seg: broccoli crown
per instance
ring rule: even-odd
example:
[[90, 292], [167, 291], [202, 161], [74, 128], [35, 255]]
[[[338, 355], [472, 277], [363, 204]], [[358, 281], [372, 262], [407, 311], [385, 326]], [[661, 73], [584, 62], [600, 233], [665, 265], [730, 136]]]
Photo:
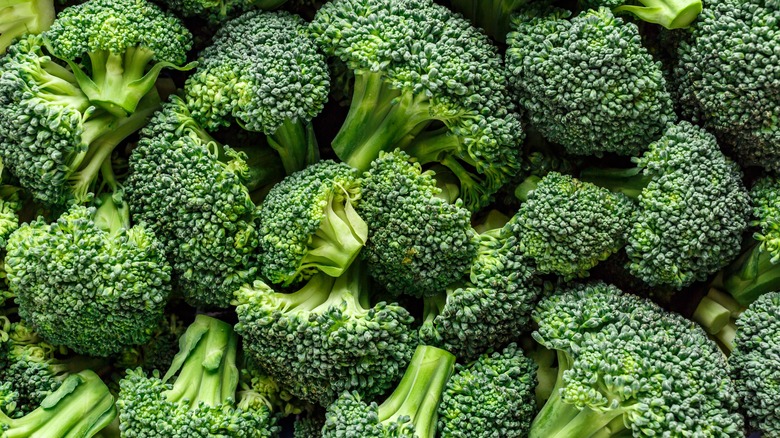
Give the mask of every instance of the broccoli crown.
[[324, 414], [310, 414], [310, 415], [299, 417], [294, 421], [294, 425], [293, 438], [322, 438], [322, 432], [325, 422], [325, 418]]
[[159, 236], [171, 261], [179, 286], [188, 302], [203, 305], [227, 307], [234, 291], [256, 274], [258, 268], [256, 256], [259, 240], [256, 228], [256, 208], [245, 185], [250, 170], [246, 163], [247, 156], [228, 148], [217, 145], [194, 121], [180, 97], [172, 96], [141, 133], [141, 138], [130, 157], [130, 173], [125, 185], [134, 220], [144, 223]]
[[519, 145], [523, 137], [523, 131], [511, 100], [501, 58], [497, 49], [483, 33], [457, 14], [428, 0], [339, 0], [327, 3], [318, 11], [311, 25], [312, 32], [326, 52], [341, 59], [355, 74], [354, 92], [349, 114], [333, 143], [334, 150], [340, 159], [361, 170], [367, 170], [380, 151], [389, 151], [401, 147], [424, 164], [440, 163], [448, 167], [458, 176], [465, 205], [475, 210], [489, 203], [491, 197], [519, 168]]
[[537, 365], [533, 360], [525, 356], [520, 348], [515, 344], [510, 344], [501, 351], [483, 355], [470, 364], [456, 364], [454, 373], [447, 383], [438, 412], [438, 428], [439, 436], [457, 438], [481, 437], [488, 438], [518, 438], [527, 436], [536, 410], [534, 391], [537, 383], [536, 378]]
[[10, 44], [16, 39], [26, 34], [37, 34], [47, 30], [54, 20], [55, 16], [54, 2], [51, 0], [2, 0], [0, 3], [0, 16], [4, 17], [0, 23], [0, 57], [4, 54]]
[[535, 261], [537, 270], [542, 273], [553, 273], [567, 280], [578, 277], [586, 277], [590, 269], [621, 248], [625, 241], [624, 235], [630, 224], [635, 206], [628, 197], [556, 172], [550, 172], [539, 181], [522, 204], [518, 212], [512, 219], [513, 233], [518, 237], [521, 250]]
[[368, 293], [362, 273], [363, 267], [358, 263], [337, 279], [323, 274], [314, 275], [300, 290], [290, 294], [274, 292], [268, 285], [259, 281], [241, 288], [235, 295], [239, 322], [235, 330], [243, 337], [245, 349], [269, 375], [296, 397], [326, 406], [346, 390], [355, 390], [367, 398], [384, 393], [401, 373], [411, 357], [417, 339], [411, 326], [413, 319], [407, 310], [396, 304], [378, 303], [372, 307], [368, 305]]
[[447, 351], [430, 346], [420, 345], [416, 349], [412, 358], [401, 380], [393, 391], [380, 406], [375, 402], [368, 404], [360, 394], [353, 391], [344, 392], [334, 403], [327, 407], [325, 425], [322, 431], [322, 438], [351, 437], [378, 438], [383, 437], [414, 438], [431, 438], [435, 436], [439, 404], [447, 382], [453, 371], [455, 357]]
[[506, 58], [511, 80], [517, 89], [520, 104], [528, 113], [531, 123], [549, 140], [563, 145], [569, 153], [580, 155], [598, 155], [605, 151], [631, 156], [645, 149], [647, 144], [659, 137], [668, 123], [676, 119], [671, 98], [667, 90], [660, 63], [655, 62], [643, 45], [636, 25], [615, 17], [609, 9], [587, 10], [568, 21], [569, 12], [553, 8], [539, 16], [519, 15], [513, 19], [513, 31], [507, 35], [508, 48]]
[[239, 379], [239, 371], [236, 365], [238, 338], [231, 325], [217, 319], [200, 314], [181, 337], [179, 350], [166, 374], [161, 379], [155, 370], [149, 378], [140, 368], [128, 371], [126, 376], [121, 382], [118, 403], [121, 436], [130, 438], [151, 436], [169, 438], [184, 436], [211, 438], [268, 438], [278, 436], [279, 432], [275, 418], [264, 404], [245, 410], [236, 407], [236, 391]]
[[777, 414], [780, 409], [780, 321], [777, 317], [777, 313], [780, 308], [780, 292], [770, 292], [758, 298], [737, 318], [737, 333], [734, 342], [735, 348], [728, 360], [740, 405], [745, 412], [747, 420], [751, 427], [762, 432], [763, 436], [774, 436], [780, 434], [780, 418]]
[[312, 165], [287, 177], [270, 190], [259, 211], [258, 227], [262, 252], [260, 258], [262, 274], [273, 283], [287, 285], [309, 278], [319, 272], [335, 277], [340, 276], [350, 265], [366, 242], [368, 231], [367, 223], [355, 212], [355, 206], [360, 200], [360, 182], [354, 169], [346, 164], [327, 160]]
[[442, 291], [445, 287], [461, 278], [467, 271], [476, 253], [475, 234], [470, 225], [471, 214], [459, 199], [453, 205], [436, 196], [442, 191], [437, 187], [433, 172], [423, 172], [419, 163], [410, 163], [406, 153], [397, 150], [389, 153], [380, 153], [380, 157], [372, 162], [370, 170], [364, 173], [362, 184], [362, 199], [357, 211], [369, 223], [368, 241], [362, 256], [367, 262], [372, 276], [394, 294], [406, 293], [415, 296], [430, 296]]
[[731, 146], [742, 164], [761, 166], [772, 171], [780, 171], [780, 153], [777, 147], [780, 142], [780, 125], [776, 116], [780, 111], [780, 95], [777, 91], [777, 83], [780, 79], [780, 71], [774, 67], [780, 63], [780, 42], [776, 36], [780, 28], [780, 5], [774, 0], [719, 0], [708, 4], [691, 29], [691, 39], [681, 42], [677, 54], [678, 62], [674, 69], [674, 75], [679, 85], [681, 106], [688, 117], [695, 117], [716, 133]]
[[490, 230], [479, 235], [477, 253], [470, 267], [470, 272], [467, 277], [448, 286], [446, 292], [426, 301], [425, 320], [419, 334], [423, 342], [446, 349], [462, 360], [474, 360], [488, 350], [500, 348], [528, 327], [531, 321], [531, 313], [541, 290], [534, 277], [535, 273], [530, 260], [525, 257], [509, 224], [497, 229]]
[[532, 424], [530, 438], [555, 436], [557, 432], [565, 430], [572, 436], [590, 437], [595, 435], [612, 436], [630, 433], [634, 436], [692, 436], [731, 437], [743, 432], [743, 418], [736, 413], [737, 401], [724, 356], [698, 325], [676, 314], [668, 313], [652, 302], [623, 292], [613, 286], [602, 283], [574, 286], [541, 300], [533, 317], [539, 327], [533, 334], [534, 339], [547, 348], [557, 350], [559, 367], [558, 380], [551, 396]]
[[151, 231], [141, 226], [130, 227], [128, 210], [109, 196], [102, 196], [100, 207], [73, 206], [53, 224], [46, 223], [42, 218], [21, 227], [9, 237], [5, 262], [10, 290], [16, 295], [20, 315], [46, 340], [84, 354], [104, 356], [117, 352], [125, 346], [146, 343], [161, 316], [171, 290], [170, 285], [171, 269], [164, 256], [163, 248]]
[[289, 0], [178, 0], [165, 0], [165, 6], [175, 11], [179, 14], [186, 17], [199, 17], [207, 19], [210, 23], [217, 24], [224, 21], [229, 18], [251, 9], [259, 9], [268, 10], [277, 8]]

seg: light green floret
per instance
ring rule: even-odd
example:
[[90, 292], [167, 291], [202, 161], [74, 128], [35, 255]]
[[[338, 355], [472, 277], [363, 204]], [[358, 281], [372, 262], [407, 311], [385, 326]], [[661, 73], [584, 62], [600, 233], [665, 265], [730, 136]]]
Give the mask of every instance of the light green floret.
[[569, 153], [580, 155], [599, 155], [605, 151], [628, 156], [639, 153], [660, 136], [666, 125], [676, 119], [661, 68], [642, 44], [637, 26], [615, 17], [607, 8], [586, 11], [571, 19], [570, 12], [555, 8], [544, 10], [526, 11], [513, 18], [513, 31], [507, 35], [508, 48], [506, 58], [509, 77], [518, 92], [520, 106], [526, 110], [531, 122], [548, 140], [563, 145]]
[[9, 239], [5, 267], [10, 290], [15, 294], [20, 316], [42, 337], [52, 343], [65, 346], [77, 352], [97, 356], [105, 356], [118, 352], [125, 346], [142, 344], [148, 341], [162, 314], [170, 292], [171, 269], [164, 255], [162, 246], [151, 231], [141, 225], [131, 226], [128, 207], [117, 195], [102, 195], [94, 207], [73, 206], [51, 225], [41, 218], [18, 229]]
[[667, 312], [652, 302], [623, 292], [602, 282], [586, 285], [576, 285], [542, 300], [533, 316], [539, 327], [532, 335], [538, 343], [558, 353], [558, 377], [550, 397], [532, 423], [529, 438], [560, 438], [678, 436], [734, 437], [743, 433], [743, 419], [736, 411], [738, 407], [734, 386], [729, 377], [729, 368], [723, 355], [700, 327], [679, 315]]
[[625, 12], [633, 14], [640, 20], [661, 25], [668, 29], [676, 29], [689, 27], [703, 9], [701, 0], [640, 0], [636, 1], [626, 0], [579, 0], [580, 7], [595, 9], [602, 7], [610, 8], [616, 14]]
[[289, 0], [167, 0], [162, 4], [185, 17], [198, 17], [206, 19], [211, 23], [217, 24], [251, 9], [273, 10], [285, 4]]
[[374, 438], [390, 437], [405, 438], [434, 438], [436, 434], [439, 405], [448, 380], [453, 372], [455, 356], [445, 350], [420, 344], [416, 350], [401, 380], [393, 391], [380, 406], [375, 402], [368, 403], [366, 398], [355, 392], [345, 392], [332, 404], [327, 408], [325, 425], [322, 434], [323, 438], [351, 437]]
[[114, 114], [121, 115], [133, 113], [141, 100], [153, 87], [163, 68], [174, 68], [180, 70], [189, 70], [193, 65], [185, 65], [187, 52], [192, 45], [192, 35], [177, 17], [144, 0], [90, 0], [84, 3], [64, 9], [44, 36], [56, 56], [68, 62], [80, 87], [91, 103], [99, 106]]
[[536, 411], [534, 391], [537, 383], [536, 376], [537, 366], [534, 361], [524, 355], [523, 351], [515, 344], [510, 344], [501, 351], [482, 355], [473, 362], [466, 364], [456, 364], [454, 375], [448, 380], [439, 408], [438, 431], [440, 437], [455, 438], [522, 438], [527, 436]]
[[742, 235], [747, 226], [749, 211], [748, 193], [741, 180], [742, 174], [738, 166], [722, 153], [714, 137], [706, 131], [687, 122], [681, 122], [668, 128], [661, 139], [651, 144], [648, 151], [633, 160], [638, 166], [631, 169], [587, 169], [581, 174], [582, 179], [627, 195], [639, 203], [627, 235], [628, 270], [650, 285], [664, 285], [680, 289], [696, 281], [701, 281], [733, 260], [739, 254]]
[[9, 45], [16, 39], [26, 34], [38, 34], [48, 29], [55, 18], [55, 10], [53, 0], [0, 0], [0, 57], [4, 54]]
[[179, 350], [166, 374], [161, 379], [157, 370], [149, 377], [141, 369], [129, 370], [126, 377], [120, 381], [120, 391], [117, 403], [122, 437], [133, 438], [157, 437], [162, 438], [190, 437], [197, 438], [264, 438], [277, 437], [280, 431], [276, 424], [276, 418], [264, 404], [248, 404], [244, 410], [240, 406], [243, 400], [237, 397], [239, 373], [236, 363], [238, 337], [230, 324], [205, 315], [197, 315], [195, 320], [180, 339]]
[[357, 256], [365, 243], [368, 235], [368, 226], [355, 209], [360, 199], [360, 183], [354, 170], [348, 165], [327, 160], [310, 166], [289, 176], [272, 188], [264, 202], [260, 207], [258, 227], [262, 252], [260, 256], [261, 273], [273, 283], [286, 286], [309, 278], [318, 272], [322, 272], [332, 277], [337, 277], [343, 274]]
[[[12, 186], [0, 186], [0, 248], [4, 248], [7, 244], [8, 238], [19, 226], [19, 212], [23, 206], [20, 196], [20, 189]], [[3, 164], [0, 164], [1, 169]]]
[[728, 360], [740, 405], [744, 411], [749, 424], [765, 436], [770, 437], [780, 434], [780, 358], [780, 320], [777, 316], [780, 311], [780, 292], [770, 292], [760, 297], [745, 311], [737, 319], [737, 332], [732, 353]]
[[195, 119], [210, 130], [236, 123], [246, 130], [265, 133], [270, 145], [279, 153], [288, 175], [318, 160], [317, 145], [310, 122], [323, 108], [328, 97], [329, 77], [325, 56], [320, 52], [307, 30], [307, 23], [300, 17], [284, 12], [251, 11], [224, 24], [214, 37], [213, 43], [200, 54], [198, 70], [186, 81], [187, 103]]

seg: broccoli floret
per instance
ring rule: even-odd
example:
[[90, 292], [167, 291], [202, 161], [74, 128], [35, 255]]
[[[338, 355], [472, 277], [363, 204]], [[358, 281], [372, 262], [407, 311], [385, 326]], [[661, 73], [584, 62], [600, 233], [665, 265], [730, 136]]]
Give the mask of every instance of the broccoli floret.
[[511, 344], [499, 352], [481, 355], [476, 361], [465, 365], [457, 364], [453, 375], [447, 383], [438, 412], [438, 428], [439, 436], [457, 438], [519, 438], [528, 436], [531, 423], [537, 411], [534, 399], [534, 389], [537, 383], [535, 375], [537, 367], [533, 360], [529, 359], [516, 344]]
[[362, 197], [357, 211], [369, 224], [368, 241], [362, 256], [367, 262], [371, 275], [393, 294], [405, 293], [414, 296], [429, 296], [440, 292], [448, 285], [459, 279], [468, 271], [470, 264], [476, 253], [475, 234], [470, 225], [471, 214], [458, 199], [453, 205], [437, 196], [442, 192], [436, 185], [435, 175], [429, 171], [423, 172], [419, 163], [410, 163], [406, 153], [397, 150], [390, 153], [380, 152], [380, 157], [372, 162], [370, 170], [364, 173], [362, 184]]
[[163, 67], [184, 70], [192, 68], [193, 64], [185, 65], [187, 52], [192, 45], [192, 35], [177, 17], [144, 0], [90, 0], [79, 5], [69, 7], [60, 12], [49, 30], [44, 33], [48, 45], [56, 56], [66, 61], [71, 68], [78, 84], [91, 103], [99, 106], [114, 114], [121, 115], [135, 112], [140, 101], [153, 87]]
[[4, 438], [53, 437], [92, 437], [112, 422], [117, 413], [114, 403], [114, 398], [107, 387], [93, 371], [87, 370], [69, 376], [58, 389], [43, 400], [37, 409], [21, 418], [11, 419], [0, 411], [0, 435]]
[[0, 57], [4, 54], [10, 44], [16, 39], [26, 34], [38, 34], [48, 29], [55, 18], [54, 0], [2, 0], [0, 3]]
[[310, 27], [318, 42], [329, 55], [339, 57], [354, 73], [353, 97], [348, 115], [331, 147], [341, 160], [362, 171], [366, 171], [381, 152], [401, 148], [423, 165], [439, 163], [447, 167], [457, 176], [465, 206], [474, 212], [490, 202], [492, 196], [518, 169], [519, 146], [523, 137], [523, 131], [511, 101], [501, 57], [489, 38], [457, 14], [428, 0], [338, 0], [327, 3], [320, 9]]
[[9, 237], [5, 267], [10, 290], [16, 295], [20, 316], [46, 340], [84, 354], [106, 356], [120, 351], [124, 346], [142, 344], [148, 341], [161, 316], [170, 293], [171, 268], [165, 258], [162, 246], [151, 231], [141, 225], [131, 226], [128, 207], [121, 199], [121, 192], [102, 195], [94, 207], [74, 205], [53, 224], [49, 224], [42, 218], [21, 227]]
[[733, 437], [743, 433], [743, 419], [736, 411], [738, 407], [733, 384], [729, 378], [729, 369], [724, 357], [716, 346], [696, 324], [676, 314], [668, 313], [650, 301], [623, 292], [602, 282], [587, 285], [576, 285], [542, 300], [533, 314], [539, 328], [532, 334], [535, 340], [546, 347], [557, 351], [559, 372], [552, 395], [532, 423], [529, 438], [555, 437], [638, 436], [688, 436]]
[[513, 18], [513, 31], [507, 35], [508, 48], [506, 56], [510, 79], [517, 89], [520, 104], [528, 113], [531, 123], [549, 140], [563, 145], [569, 153], [580, 155], [599, 155], [605, 151], [630, 156], [641, 152], [651, 142], [660, 137], [667, 124], [676, 119], [671, 98], [667, 90], [660, 63], [655, 62], [642, 44], [637, 26], [615, 17], [607, 8], [586, 11], [568, 21], [569, 11], [551, 8], [538, 16], [525, 12]]
[[507, 33], [510, 31], [510, 18], [515, 13], [530, 0], [452, 0], [450, 2], [453, 10], [461, 13], [476, 26], [482, 29], [490, 36], [494, 39], [500, 42], [505, 42]]
[[417, 338], [411, 326], [413, 319], [407, 310], [396, 304], [381, 303], [371, 306], [365, 269], [357, 262], [338, 279], [319, 273], [294, 293], [276, 293], [265, 283], [257, 281], [238, 290], [235, 303], [239, 321], [235, 330], [243, 337], [245, 349], [269, 375], [296, 397], [326, 406], [346, 390], [355, 390], [367, 398], [381, 394], [391, 386], [411, 357]]
[[252, 11], [224, 24], [215, 35], [213, 43], [200, 54], [198, 70], [186, 81], [187, 103], [195, 119], [208, 129], [232, 125], [235, 121], [244, 129], [265, 133], [269, 144], [279, 153], [288, 175], [318, 161], [318, 148], [310, 122], [323, 108], [328, 97], [329, 79], [326, 59], [307, 32], [307, 23], [300, 17], [284, 12]]
[[186, 326], [181, 318], [175, 314], [170, 314], [166, 312], [152, 332], [150, 339], [143, 344], [129, 347], [120, 352], [114, 366], [123, 372], [128, 369], [141, 367], [148, 374], [154, 370], [164, 371], [168, 369], [178, 351], [178, 342], [181, 335], [185, 332]]
[[690, 30], [690, 38], [681, 42], [677, 52], [678, 61], [673, 71], [679, 87], [679, 100], [685, 116], [701, 122], [732, 148], [741, 164], [747, 166], [759, 166], [774, 172], [780, 171], [780, 123], [777, 116], [780, 112], [780, 96], [777, 92], [777, 83], [780, 79], [780, 71], [776, 67], [779, 63], [780, 41], [776, 36], [780, 30], [780, 5], [772, 0], [720, 0], [709, 2]]
[[289, 0], [178, 0], [167, 0], [158, 2], [185, 17], [198, 17], [206, 19], [211, 23], [218, 24], [228, 19], [251, 9], [273, 10], [283, 5]]
[[615, 14], [629, 13], [646, 22], [658, 24], [668, 29], [677, 29], [689, 27], [703, 9], [701, 0], [639, 0], [635, 2], [628, 0], [579, 0], [580, 7], [595, 9], [602, 7], [610, 8]]
[[282, 179], [284, 172], [273, 151], [268, 148], [248, 147], [239, 151], [217, 143], [193, 120], [182, 99], [174, 95], [141, 133], [141, 139], [129, 158], [130, 173], [126, 182], [128, 201], [135, 220], [146, 224], [162, 241], [175, 273], [175, 280], [188, 302], [197, 305], [227, 307], [234, 291], [254, 277], [258, 270], [257, 253], [259, 239], [256, 227], [257, 209], [250, 196], [254, 190]]
[[203, 438], [252, 438], [275, 437], [279, 434], [275, 416], [263, 405], [244, 410], [236, 406], [243, 401], [235, 398], [240, 373], [236, 365], [238, 338], [230, 324], [199, 313], [180, 340], [180, 349], [167, 373], [161, 379], [156, 371], [149, 378], [140, 368], [128, 371], [127, 375], [120, 383], [118, 405], [121, 436], [129, 438], [151, 436], [169, 438], [185, 436]]
[[[0, 249], [4, 249], [8, 241], [8, 237], [19, 227], [20, 223], [19, 213], [23, 206], [21, 189], [3, 184], [0, 188]], [[2, 163], [0, 163], [0, 169], [2, 169]]]
[[289, 176], [273, 187], [260, 207], [258, 227], [261, 250], [260, 260], [262, 273], [272, 283], [286, 286], [309, 278], [318, 272], [323, 272], [332, 277], [339, 277], [348, 268], [365, 244], [369, 228], [354, 208], [360, 199], [360, 182], [354, 170], [347, 165], [327, 160], [312, 165]]
[[582, 179], [624, 194], [638, 201], [637, 211], [627, 234], [626, 252], [629, 258], [629, 272], [651, 285], [665, 285], [680, 289], [697, 281], [701, 281], [727, 264], [739, 253], [742, 233], [746, 228], [749, 211], [748, 194], [741, 180], [742, 174], [738, 166], [721, 152], [713, 135], [687, 122], [682, 122], [668, 128], [663, 137], [649, 146], [649, 150], [640, 157], [632, 159], [638, 166], [627, 170], [604, 169], [587, 169], [581, 174]]
[[780, 308], [780, 292], [770, 292], [760, 297], [736, 319], [737, 331], [734, 343], [735, 348], [728, 360], [740, 405], [745, 412], [748, 423], [766, 437], [777, 436], [780, 432], [780, 393], [780, 321], [777, 317], [777, 313]]
[[293, 425], [294, 429], [293, 434], [293, 438], [322, 438], [323, 436], [322, 431], [325, 424], [325, 416], [324, 412], [318, 412], [303, 416], [297, 417]]
[[237, 406], [242, 409], [257, 408], [264, 405], [272, 411], [284, 417], [314, 411], [315, 406], [296, 397], [281, 385], [264, 370], [248, 355], [244, 354], [241, 358], [240, 377], [239, 383], [238, 396], [241, 401]]
[[29, 190], [35, 199], [51, 206], [63, 206], [74, 199], [80, 203], [87, 201], [104, 164], [108, 163], [113, 149], [128, 136], [143, 126], [160, 103], [155, 90], [151, 90], [142, 100], [135, 113], [127, 117], [115, 117], [105, 111], [96, 109], [79, 87], [76, 76], [48, 55], [41, 36], [28, 36], [11, 46], [7, 55], [0, 59], [0, 153], [4, 165], [19, 179], [20, 185]]
[[420, 345], [416, 350], [401, 380], [393, 391], [380, 406], [375, 402], [368, 404], [361, 394], [354, 392], [345, 392], [326, 410], [326, 422], [322, 433], [323, 438], [348, 437], [378, 438], [383, 437], [416, 438], [434, 438], [437, 426], [438, 408], [447, 382], [453, 371], [455, 357], [447, 351], [430, 346]]
[[513, 234], [517, 236], [521, 251], [535, 261], [537, 270], [541, 273], [553, 273], [567, 280], [578, 277], [586, 277], [590, 269], [621, 248], [625, 242], [625, 232], [629, 227], [635, 206], [628, 197], [556, 172], [551, 172], [542, 178], [531, 177], [524, 182], [516, 192], [524, 201], [512, 221]]

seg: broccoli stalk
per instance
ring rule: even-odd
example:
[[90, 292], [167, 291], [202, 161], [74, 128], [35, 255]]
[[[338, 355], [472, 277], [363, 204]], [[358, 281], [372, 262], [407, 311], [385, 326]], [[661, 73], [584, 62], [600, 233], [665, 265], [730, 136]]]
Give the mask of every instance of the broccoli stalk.
[[668, 29], [676, 29], [688, 27], [697, 17], [702, 11], [702, 0], [639, 0], [641, 5], [624, 4], [614, 9], [613, 12], [628, 12], [634, 14], [640, 19], [647, 22], [659, 24]]
[[55, 16], [54, 2], [51, 0], [0, 0], [0, 35], [0, 56], [4, 53], [13, 40], [24, 34], [37, 34], [47, 30], [54, 20]]
[[627, 169], [618, 169], [610, 168], [606, 169], [592, 168], [587, 168], [582, 171], [580, 175], [580, 179], [608, 189], [614, 192], [621, 193], [636, 201], [642, 192], [650, 183], [653, 179], [652, 175], [643, 172], [643, 168], [636, 167]]
[[725, 268], [722, 273], [722, 278], [719, 287], [730, 294], [740, 305], [747, 306], [765, 293], [778, 290], [780, 286], [780, 256], [769, 250], [760, 242], [755, 243], [737, 259]]
[[453, 9], [461, 13], [475, 25], [485, 30], [486, 33], [498, 41], [505, 42], [507, 33], [510, 31], [510, 18], [517, 10], [528, 2], [528, 0], [451, 0]]

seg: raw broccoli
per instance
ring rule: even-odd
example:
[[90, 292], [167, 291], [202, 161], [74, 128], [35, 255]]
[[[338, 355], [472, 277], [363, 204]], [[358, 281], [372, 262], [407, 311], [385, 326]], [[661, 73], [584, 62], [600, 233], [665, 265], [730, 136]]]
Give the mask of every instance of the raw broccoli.
[[0, 153], [4, 165], [19, 179], [20, 185], [29, 190], [35, 199], [51, 206], [63, 206], [74, 199], [80, 203], [87, 201], [104, 164], [110, 162], [111, 151], [128, 136], [143, 126], [160, 103], [155, 90], [151, 90], [142, 100], [135, 113], [127, 117], [117, 117], [94, 107], [79, 87], [76, 76], [49, 56], [41, 36], [27, 36], [11, 46], [7, 55], [0, 59]]
[[642, 44], [637, 26], [613, 15], [609, 9], [588, 10], [569, 20], [570, 12], [555, 7], [541, 12], [527, 10], [517, 15], [512, 22], [513, 31], [508, 34], [506, 60], [510, 79], [517, 90], [520, 106], [526, 110], [532, 124], [549, 140], [564, 146], [569, 153], [580, 155], [598, 155], [609, 152], [625, 155], [634, 155], [644, 150], [650, 142], [659, 138], [668, 123], [676, 119], [671, 98], [667, 90], [660, 63], [655, 62]]
[[327, 61], [307, 32], [307, 23], [300, 17], [284, 12], [251, 11], [222, 25], [214, 38], [213, 43], [200, 54], [199, 67], [186, 83], [187, 104], [194, 118], [209, 130], [238, 123], [243, 129], [265, 133], [269, 144], [279, 153], [288, 175], [318, 161], [318, 148], [310, 122], [323, 108], [328, 97], [329, 79]]
[[441, 193], [432, 171], [423, 172], [419, 163], [410, 163], [406, 153], [397, 150], [390, 153], [382, 152], [362, 178], [362, 198], [357, 210], [369, 225], [368, 241], [361, 257], [367, 261], [371, 275], [393, 294], [408, 294], [414, 296], [429, 296], [437, 293], [464, 275], [476, 253], [475, 234], [470, 225], [471, 214], [458, 199], [453, 205], [438, 197]]
[[641, 20], [646, 22], [658, 24], [668, 29], [676, 29], [689, 27], [703, 9], [701, 0], [579, 0], [580, 7], [595, 9], [602, 7], [611, 8], [614, 13], [631, 13]]
[[167, 0], [160, 3], [185, 17], [198, 17], [207, 19], [211, 23], [217, 24], [246, 11], [253, 9], [272, 10], [284, 5], [289, 0], [183, 0]]
[[745, 412], [748, 423], [767, 437], [780, 435], [780, 361], [780, 320], [777, 316], [780, 308], [780, 292], [770, 292], [758, 298], [737, 320], [737, 331], [733, 351], [728, 360], [740, 405]]
[[237, 406], [242, 409], [257, 408], [264, 405], [269, 409], [283, 417], [300, 414], [304, 412], [310, 412], [315, 409], [315, 405], [306, 402], [291, 394], [286, 388], [282, 386], [264, 370], [248, 354], [243, 354], [240, 359], [240, 375], [238, 391], [238, 396], [241, 401]]
[[668, 313], [650, 301], [623, 292], [602, 282], [587, 285], [576, 285], [542, 300], [533, 314], [539, 328], [532, 334], [535, 340], [546, 347], [557, 351], [559, 372], [552, 395], [532, 423], [529, 438], [555, 437], [678, 436], [733, 437], [743, 433], [743, 419], [736, 411], [738, 404], [725, 359], [716, 346], [696, 324], [676, 314]]
[[628, 231], [626, 251], [628, 255], [630, 272], [651, 285], [665, 285], [680, 289], [696, 281], [701, 281], [727, 264], [739, 253], [742, 232], [746, 229], [749, 210], [748, 194], [741, 180], [742, 174], [738, 166], [721, 152], [714, 136], [686, 121], [668, 128], [661, 139], [651, 144], [648, 151], [633, 160], [637, 165], [634, 169], [586, 169], [581, 175], [581, 179], [625, 194], [638, 201], [638, 210]]
[[353, 98], [348, 115], [332, 144], [333, 150], [341, 160], [362, 171], [366, 171], [381, 152], [401, 148], [423, 165], [440, 163], [450, 169], [460, 182], [460, 194], [466, 207], [474, 211], [490, 202], [492, 196], [518, 169], [519, 146], [524, 134], [512, 104], [502, 61], [497, 49], [486, 36], [457, 14], [428, 0], [336, 0], [325, 4], [318, 12], [310, 27], [318, 42], [329, 55], [338, 57], [355, 73]]
[[117, 413], [114, 403], [114, 398], [107, 387], [94, 372], [86, 370], [77, 374], [70, 375], [57, 390], [44, 399], [38, 408], [21, 418], [11, 419], [0, 411], [0, 435], [4, 438], [53, 437], [92, 437], [113, 421]]
[[140, 140], [130, 156], [130, 173], [126, 182], [128, 201], [135, 220], [146, 224], [163, 242], [175, 274], [175, 281], [189, 303], [197, 305], [227, 307], [234, 291], [257, 274], [258, 265], [256, 252], [259, 244], [256, 207], [250, 196], [254, 191], [281, 179], [284, 173], [274, 151], [268, 148], [248, 147], [237, 150], [218, 144], [193, 120], [182, 99], [174, 95], [143, 131]]
[[586, 277], [590, 269], [621, 248], [625, 242], [625, 234], [630, 225], [635, 207], [628, 197], [556, 172], [551, 172], [542, 178], [530, 177], [516, 191], [524, 201], [512, 220], [513, 235], [517, 236], [521, 251], [535, 261], [537, 270], [541, 273], [553, 273], [567, 280], [578, 277]]
[[674, 76], [679, 88], [679, 103], [685, 116], [702, 122], [706, 128], [715, 132], [724, 143], [732, 148], [740, 164], [747, 166], [759, 166], [774, 172], [780, 171], [780, 124], [777, 116], [780, 112], [780, 95], [777, 91], [780, 72], [776, 67], [779, 63], [780, 40], [776, 37], [780, 29], [780, 4], [772, 0], [719, 0], [709, 2], [695, 23], [691, 26], [690, 37], [680, 43], [677, 53], [678, 62], [674, 69]]
[[55, 18], [54, 0], [2, 0], [0, 3], [0, 57], [4, 54], [9, 45], [16, 39], [26, 34], [38, 34], [48, 29]]
[[299, 416], [295, 421], [293, 425], [294, 429], [293, 434], [293, 438], [322, 438], [322, 431], [325, 424], [325, 417], [324, 412], [320, 413], [318, 412], [305, 416]]
[[166, 312], [152, 332], [150, 340], [141, 345], [129, 346], [120, 352], [114, 366], [124, 374], [125, 370], [141, 367], [148, 374], [154, 370], [165, 371], [169, 368], [179, 348], [178, 344], [180, 336], [185, 332], [186, 326], [183, 320], [176, 314]]
[[101, 195], [95, 207], [74, 205], [51, 225], [42, 218], [21, 227], [9, 237], [5, 267], [10, 290], [16, 295], [20, 316], [47, 341], [70, 348], [78, 353], [105, 356], [118, 352], [125, 346], [142, 344], [148, 341], [161, 316], [170, 293], [171, 268], [165, 258], [162, 246], [151, 231], [141, 225], [131, 226], [128, 207], [121, 199], [121, 192]]
[[292, 174], [273, 187], [260, 207], [258, 223], [261, 252], [260, 256], [261, 272], [272, 283], [286, 286], [309, 278], [320, 271], [332, 277], [339, 277], [351, 264], [365, 244], [369, 228], [354, 208], [360, 199], [360, 182], [354, 170], [347, 165], [327, 160], [308, 166], [303, 170]]
[[534, 389], [537, 383], [536, 374], [537, 367], [533, 360], [527, 358], [516, 344], [510, 344], [501, 351], [481, 356], [473, 362], [465, 365], [456, 363], [454, 374], [447, 383], [438, 411], [438, 429], [440, 437], [463, 438], [477, 437], [484, 438], [522, 438], [528, 436], [531, 423], [537, 411], [534, 399]]
[[90, 102], [118, 115], [134, 113], [140, 101], [153, 87], [162, 69], [169, 68], [184, 70], [192, 68], [192, 64], [185, 65], [187, 52], [192, 45], [192, 35], [177, 17], [144, 0], [89, 0], [84, 3], [64, 9], [44, 36], [54, 55], [66, 61], [73, 71], [77, 83]]
[[230, 324], [199, 313], [180, 340], [180, 349], [167, 373], [161, 379], [156, 371], [149, 378], [141, 369], [129, 370], [126, 377], [120, 383], [120, 393], [117, 402], [122, 438], [151, 437], [171, 438], [184, 436], [201, 438], [258, 438], [278, 436], [279, 432], [275, 417], [265, 405], [260, 406], [254, 405], [246, 411], [235, 405], [241, 405], [242, 399], [236, 399], [239, 371], [236, 365], [238, 345], [238, 337]]
[[453, 372], [455, 357], [445, 350], [430, 346], [420, 345], [416, 350], [401, 380], [393, 391], [380, 406], [375, 402], [368, 404], [361, 394], [354, 392], [345, 392], [326, 410], [326, 422], [322, 433], [323, 438], [348, 437], [377, 438], [383, 437], [416, 438], [434, 438], [437, 428], [438, 408], [448, 380]]
[[346, 390], [354, 390], [368, 398], [384, 393], [401, 373], [411, 357], [418, 338], [411, 326], [413, 319], [407, 310], [396, 304], [381, 302], [372, 307], [364, 267], [356, 263], [338, 279], [321, 273], [314, 276], [298, 290], [292, 293], [278, 293], [261, 281], [242, 287], [236, 294], [235, 306], [239, 321], [235, 330], [243, 337], [245, 349], [269, 375], [296, 397], [326, 406]]
[[510, 18], [515, 13], [524, 5], [530, 2], [527, 0], [451, 0], [452, 9], [461, 13], [476, 26], [482, 29], [490, 36], [494, 39], [501, 42], [505, 42], [507, 33], [510, 31]]

